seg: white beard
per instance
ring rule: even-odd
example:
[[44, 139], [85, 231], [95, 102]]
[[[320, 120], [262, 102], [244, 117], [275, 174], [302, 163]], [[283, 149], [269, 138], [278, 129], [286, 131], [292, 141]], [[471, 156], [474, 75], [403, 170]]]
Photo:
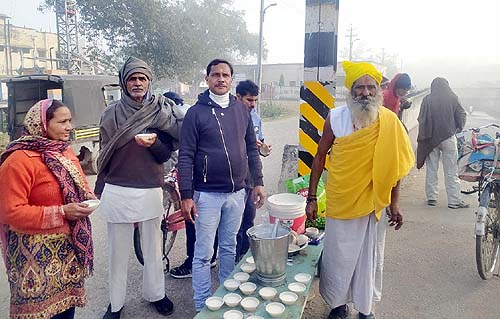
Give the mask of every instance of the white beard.
[[382, 105], [383, 101], [383, 97], [381, 92], [379, 89], [374, 97], [369, 96], [367, 100], [361, 100], [358, 98], [353, 98], [351, 94], [348, 94], [347, 99], [347, 106], [350, 111], [352, 115], [352, 119], [355, 130], [358, 130], [369, 126], [374, 123], [377, 119], [379, 110]]

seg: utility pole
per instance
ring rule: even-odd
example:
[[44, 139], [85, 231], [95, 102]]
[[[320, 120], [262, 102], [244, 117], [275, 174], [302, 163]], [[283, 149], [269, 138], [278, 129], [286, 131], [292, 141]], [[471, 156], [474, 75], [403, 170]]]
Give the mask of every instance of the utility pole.
[[3, 22], [4, 34], [4, 42], [5, 62], [6, 72], [4, 72], [8, 75], [12, 75], [12, 59], [10, 42], [11, 38], [11, 33], [10, 16], [2, 14], [0, 14], [0, 19], [3, 19], [4, 23]]
[[357, 34], [353, 34], [353, 28], [351, 24], [350, 26], [349, 33], [350, 34], [345, 37], [349, 37], [349, 61], [352, 61], [352, 51], [353, 45], [355, 41], [359, 40], [360, 39], [354, 37], [357, 37]]
[[299, 144], [298, 174], [302, 176], [311, 173], [312, 162], [317, 150], [322, 133], [324, 122], [329, 113], [330, 109], [334, 107], [336, 80], [338, 26], [339, 0], [306, 0], [305, 38], [304, 59], [304, 84], [301, 88], [300, 95], [302, 102], [300, 106]]
[[[264, 7], [264, 0], [261, 0], [260, 14], [259, 33], [258, 63], [257, 61], [258, 68], [257, 73], [257, 84], [259, 89], [259, 93], [260, 93], [262, 97], [262, 66], [263, 44], [263, 26], [265, 13], [268, 8], [276, 5], [278, 4], [274, 3], [271, 4], [266, 7]], [[260, 114], [260, 99], [257, 105], [257, 113]]]

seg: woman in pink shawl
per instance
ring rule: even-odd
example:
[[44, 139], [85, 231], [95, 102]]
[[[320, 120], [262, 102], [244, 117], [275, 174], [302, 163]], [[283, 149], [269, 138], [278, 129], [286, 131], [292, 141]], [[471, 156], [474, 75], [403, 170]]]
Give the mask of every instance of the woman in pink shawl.
[[93, 250], [89, 215], [94, 210], [82, 201], [95, 198], [88, 186], [78, 160], [69, 146], [70, 134], [72, 130], [70, 109], [57, 100], [43, 100], [36, 103], [28, 112], [24, 120], [25, 131], [21, 137], [9, 144], [6, 150], [0, 157], [0, 188], [2, 192], [0, 199], [0, 228], [2, 251], [10, 287], [10, 318], [65, 319], [74, 319], [75, 307], [83, 307], [86, 303], [84, 284], [85, 278], [91, 274], [93, 269]]

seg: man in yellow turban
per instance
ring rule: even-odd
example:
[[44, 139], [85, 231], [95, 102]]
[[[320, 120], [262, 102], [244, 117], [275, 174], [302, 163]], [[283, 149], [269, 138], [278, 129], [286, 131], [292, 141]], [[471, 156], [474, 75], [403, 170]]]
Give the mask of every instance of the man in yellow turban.
[[328, 319], [340, 319], [347, 318], [349, 314], [348, 303], [353, 303], [354, 308], [359, 312], [359, 319], [374, 318], [372, 311], [372, 301], [380, 299], [386, 216], [386, 211], [389, 219], [389, 225], [399, 229], [403, 223], [402, 214], [398, 203], [399, 193], [399, 181], [408, 174], [414, 162], [414, 155], [407, 133], [395, 114], [382, 105], [383, 98], [380, 87], [382, 75], [373, 65], [365, 62], [356, 63], [345, 61], [343, 65], [346, 74], [345, 85], [350, 92], [347, 97], [347, 105], [332, 109], [325, 122], [317, 153], [313, 162], [306, 211], [308, 219], [315, 220], [317, 212], [316, 193], [319, 178], [325, 165], [326, 157], [330, 150], [326, 191], [327, 195], [326, 224], [320, 282], [320, 293], [332, 309]]

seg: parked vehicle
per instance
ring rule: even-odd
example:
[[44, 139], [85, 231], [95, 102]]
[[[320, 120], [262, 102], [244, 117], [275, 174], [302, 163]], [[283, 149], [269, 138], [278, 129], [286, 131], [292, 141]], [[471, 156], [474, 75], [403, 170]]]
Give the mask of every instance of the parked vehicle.
[[[476, 213], [475, 233], [476, 237], [476, 264], [478, 272], [481, 278], [485, 280], [492, 278], [496, 270], [498, 275], [497, 264], [500, 252], [500, 168], [498, 164], [500, 155], [500, 132], [496, 132], [492, 135], [480, 131], [487, 128], [494, 128], [499, 129], [500, 125], [493, 123], [484, 126], [467, 130], [457, 134], [459, 153], [459, 176], [462, 180], [478, 183], [470, 190], [461, 191], [464, 193], [470, 194], [475, 192], [479, 193], [478, 197], [479, 203]], [[466, 136], [469, 132], [472, 134], [470, 139]]]
[[61, 99], [71, 110], [73, 118], [74, 133], [72, 137], [72, 148], [80, 160], [83, 167], [90, 173], [97, 173], [97, 158], [99, 150], [99, 123], [101, 114], [110, 101], [120, 99], [120, 88], [118, 84], [118, 78], [113, 76], [87, 75], [58, 75], [38, 74], [13, 77], [1, 80], [7, 85], [8, 91], [7, 123], [10, 140], [18, 138], [22, 131], [25, 114], [33, 104], [42, 99], [51, 98]]

